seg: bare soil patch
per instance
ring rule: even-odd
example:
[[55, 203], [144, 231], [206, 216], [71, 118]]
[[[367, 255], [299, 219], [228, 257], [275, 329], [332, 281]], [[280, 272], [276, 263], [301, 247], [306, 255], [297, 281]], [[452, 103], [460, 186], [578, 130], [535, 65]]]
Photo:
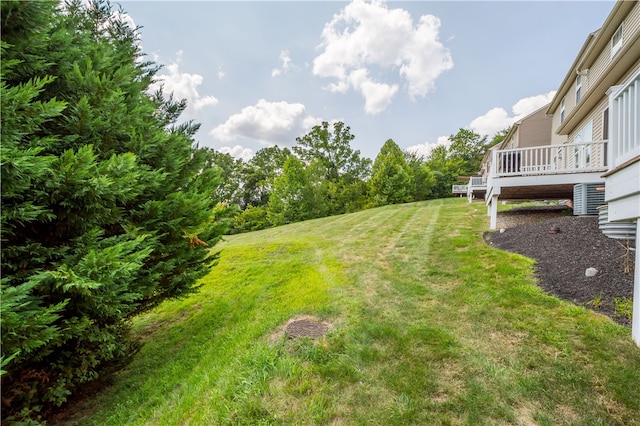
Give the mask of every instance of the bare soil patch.
[[[631, 322], [629, 318], [616, 313], [614, 299], [623, 297], [631, 299], [633, 295], [633, 252], [627, 249], [627, 241], [612, 239], [599, 232], [597, 216], [567, 216], [559, 215], [559, 209], [546, 214], [552, 214], [545, 220], [528, 223], [523, 219], [518, 225], [499, 231], [485, 233], [484, 238], [487, 243], [503, 250], [523, 255], [536, 260], [535, 274], [542, 289], [548, 293], [608, 316], [620, 324], [629, 326]], [[584, 274], [587, 268], [596, 268], [598, 272], [594, 277], [588, 277]], [[631, 267], [629, 272], [625, 272], [625, 264]], [[525, 213], [510, 214], [514, 217]]]

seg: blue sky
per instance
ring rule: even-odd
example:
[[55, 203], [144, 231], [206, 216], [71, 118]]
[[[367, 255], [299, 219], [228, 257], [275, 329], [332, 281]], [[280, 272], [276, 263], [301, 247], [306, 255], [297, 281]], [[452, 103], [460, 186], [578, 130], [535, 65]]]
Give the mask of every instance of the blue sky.
[[196, 138], [200, 144], [247, 159], [263, 146], [295, 146], [295, 139], [322, 121], [343, 121], [356, 137], [351, 146], [373, 160], [386, 139], [392, 139], [402, 148], [425, 153], [462, 127], [490, 135], [547, 103], [565, 76], [588, 34], [600, 27], [613, 7], [614, 1], [462, 2], [401, 1], [347, 2], [280, 1], [236, 2], [206, 1], [137, 1], [119, 1], [140, 31], [142, 48], [149, 58], [164, 66], [158, 77], [165, 89], [190, 102], [184, 117], [202, 124]]

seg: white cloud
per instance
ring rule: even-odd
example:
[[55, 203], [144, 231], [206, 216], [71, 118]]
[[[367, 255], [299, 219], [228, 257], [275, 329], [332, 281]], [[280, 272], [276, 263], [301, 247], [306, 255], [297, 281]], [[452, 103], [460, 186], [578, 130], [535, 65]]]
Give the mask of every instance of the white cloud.
[[235, 158], [239, 158], [245, 161], [249, 161], [253, 157], [254, 153], [252, 149], [243, 147], [239, 145], [236, 145], [232, 147], [224, 146], [217, 150], [225, 154], [229, 154]]
[[512, 107], [512, 111], [516, 116], [516, 121], [537, 110], [542, 107], [551, 102], [557, 91], [550, 91], [549, 93], [543, 94], [521, 99]]
[[221, 80], [225, 78], [226, 74], [222, 67], [219, 67], [217, 72], [217, 76], [219, 80]]
[[285, 74], [291, 71], [298, 71], [300, 68], [291, 61], [290, 55], [288, 50], [282, 50], [280, 53], [279, 58], [282, 63], [281, 67], [272, 69], [272, 78], [280, 75]]
[[[411, 98], [425, 96], [434, 89], [435, 80], [443, 72], [452, 68], [453, 63], [449, 50], [444, 47], [439, 39], [440, 19], [431, 15], [421, 16], [416, 27], [408, 11], [401, 9], [388, 9], [384, 1], [376, 0], [369, 3], [362, 0], [354, 0], [336, 15], [325, 26], [322, 33], [323, 41], [321, 45], [323, 52], [313, 60], [313, 75], [336, 79], [328, 87], [330, 91], [343, 93], [352, 88], [365, 96], [365, 112], [375, 114], [385, 109], [398, 89], [396, 85], [392, 85], [383, 81], [376, 81], [370, 77], [370, 68], [395, 71], [405, 82], [405, 87]], [[364, 80], [360, 77], [363, 73], [368, 77]]]
[[405, 150], [410, 152], [414, 152], [426, 158], [430, 155], [434, 148], [438, 146], [444, 146], [448, 147], [451, 143], [448, 136], [439, 136], [436, 143], [425, 142], [427, 143], [408, 146]]
[[302, 135], [314, 125], [319, 124], [320, 120], [309, 116], [304, 105], [299, 103], [275, 102], [269, 102], [261, 98], [256, 105], [243, 108], [240, 112], [229, 117], [226, 122], [211, 130], [210, 135], [221, 141], [226, 142], [242, 137], [259, 141], [263, 145], [270, 146], [275, 144], [284, 145], [295, 143], [295, 137]]
[[512, 116], [504, 109], [500, 107], [493, 108], [483, 115], [474, 119], [470, 124], [470, 129], [482, 135], [487, 135], [492, 136], [499, 131], [509, 127], [519, 120], [539, 109], [550, 102], [555, 94], [555, 90], [548, 93], [521, 99], [512, 106]]
[[394, 94], [398, 91], [398, 85], [390, 85], [383, 83], [378, 83], [370, 78], [366, 69], [360, 68], [350, 73], [348, 80], [350, 84], [364, 96], [365, 100], [365, 112], [374, 115], [385, 110], [390, 103]]
[[199, 93], [198, 89], [203, 81], [203, 77], [198, 74], [193, 74], [181, 72], [179, 68], [183, 51], [179, 51], [175, 61], [164, 68], [169, 74], [160, 74], [156, 76], [157, 81], [150, 87], [150, 91], [154, 91], [163, 86], [165, 94], [173, 93], [175, 99], [179, 100], [183, 99], [187, 99], [187, 110], [197, 111], [208, 105], [218, 105], [218, 99], [211, 95], [203, 96]]
[[506, 110], [497, 106], [496, 108], [493, 108], [483, 115], [474, 119], [470, 124], [470, 129], [482, 135], [493, 135], [497, 132], [510, 126], [515, 122], [515, 117], [510, 117]]

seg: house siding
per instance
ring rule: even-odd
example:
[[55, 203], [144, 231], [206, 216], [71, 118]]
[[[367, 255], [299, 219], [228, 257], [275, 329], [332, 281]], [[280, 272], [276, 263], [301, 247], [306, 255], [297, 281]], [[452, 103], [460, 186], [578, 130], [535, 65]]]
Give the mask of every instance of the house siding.
[[550, 117], [546, 116], [544, 108], [542, 109], [522, 121], [522, 123], [519, 127], [519, 147], [529, 147], [545, 145], [549, 145], [551, 141], [552, 127], [552, 121]]
[[[603, 134], [604, 128], [604, 112], [609, 106], [609, 98], [607, 94], [603, 94], [599, 102], [579, 124], [575, 128], [568, 136], [567, 143], [574, 143], [577, 135], [591, 120], [592, 126], [592, 141], [598, 141], [607, 140], [607, 137]], [[622, 83], [631, 77], [640, 67], [640, 58], [634, 65], [620, 80], [618, 84]], [[596, 157], [600, 154], [594, 153]]]
[[508, 134], [506, 139], [500, 145], [500, 149], [508, 149], [532, 147], [544, 145], [550, 145], [551, 141], [552, 117], [546, 115], [546, 106], [525, 117], [515, 124], [513, 126]]
[[[613, 22], [605, 22], [606, 27], [600, 29], [589, 36], [566, 77], [554, 100], [550, 111], [553, 115], [553, 125], [552, 144], [571, 142], [574, 134], [578, 132], [587, 120], [585, 115], [591, 115], [593, 109], [603, 110], [600, 105], [607, 89], [613, 85], [619, 84], [626, 79], [619, 74], [628, 70], [629, 59], [635, 63], [640, 57], [638, 46], [638, 36], [640, 32], [640, 2], [635, 1], [624, 4], [625, 15], [614, 18]], [[611, 59], [611, 38], [621, 24], [623, 28], [623, 39], [621, 52]], [[576, 71], [581, 72], [582, 78], [581, 101], [576, 106]], [[601, 125], [602, 117], [592, 117], [594, 126], [594, 139], [602, 137]], [[560, 123], [560, 100], [563, 96], [565, 100], [565, 123]], [[614, 10], [619, 9], [624, 2], [618, 2]], [[600, 125], [596, 135], [596, 124]]]
[[586, 124], [590, 121], [592, 122], [592, 141], [599, 141], [604, 140], [602, 132], [603, 128], [603, 113], [606, 108], [608, 108], [608, 96], [604, 95], [598, 104], [589, 114], [585, 119], [583, 119], [573, 132], [569, 135], [568, 142], [573, 143], [577, 134], [583, 129]]
[[[566, 143], [568, 139], [566, 135], [560, 135], [554, 132], [552, 132], [551, 139], [551, 143], [552, 145], [556, 145]], [[560, 111], [558, 110], [553, 114], [552, 121], [552, 127], [553, 129], [557, 129], [560, 125], [561, 124], [560, 119]]]
[[[588, 116], [583, 119], [573, 132], [568, 136], [568, 143], [572, 143], [576, 142], [576, 137], [590, 121], [592, 124], [592, 136], [591, 141], [599, 141], [603, 140], [602, 134], [603, 126], [603, 112], [608, 106], [608, 96], [603, 96], [603, 97], [596, 107], [592, 109]], [[600, 163], [606, 154], [604, 147], [601, 149], [591, 149], [589, 152], [592, 162]], [[575, 158], [571, 158], [570, 161], [571, 167], [575, 166]], [[586, 140], [583, 142], [591, 142]]]
[[636, 2], [636, 6], [634, 7], [626, 18], [624, 23], [623, 36], [623, 44], [629, 43], [633, 35], [640, 32], [640, 2]]
[[[625, 46], [632, 42], [632, 40], [637, 33], [640, 32], [640, 3], [638, 1], [635, 6], [625, 18], [622, 24], [623, 28], [623, 41], [622, 45]], [[611, 58], [611, 45], [609, 37], [608, 42], [592, 66], [589, 71], [589, 80], [595, 82], [604, 74], [611, 63], [616, 58]], [[613, 31], [617, 30], [617, 26], [614, 30]]]

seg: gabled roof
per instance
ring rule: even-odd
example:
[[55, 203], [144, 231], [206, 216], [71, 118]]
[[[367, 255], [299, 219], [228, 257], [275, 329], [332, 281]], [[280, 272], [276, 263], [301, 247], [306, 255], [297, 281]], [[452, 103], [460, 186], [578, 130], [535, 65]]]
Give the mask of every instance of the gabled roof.
[[560, 105], [562, 99], [575, 81], [576, 72], [579, 68], [578, 65], [585, 54], [589, 50], [589, 46], [593, 44], [593, 42], [600, 31], [600, 29], [589, 34], [582, 46], [577, 56], [574, 60], [566, 75], [549, 105], [547, 112], [548, 115], [552, 115]]
[[547, 114], [552, 115], [559, 106], [561, 101], [575, 80], [578, 71], [586, 70], [591, 67], [601, 53], [625, 18], [638, 1], [618, 0], [605, 20], [601, 28], [589, 34], [582, 47], [568, 71], [549, 107]]
[[508, 142], [515, 132], [517, 128], [522, 124], [522, 122], [537, 114], [541, 111], [548, 108], [550, 104], [547, 104], [541, 107], [524, 117], [517, 121], [510, 127], [508, 132], [502, 142], [496, 145], [497, 149], [504, 149], [504, 145]]

